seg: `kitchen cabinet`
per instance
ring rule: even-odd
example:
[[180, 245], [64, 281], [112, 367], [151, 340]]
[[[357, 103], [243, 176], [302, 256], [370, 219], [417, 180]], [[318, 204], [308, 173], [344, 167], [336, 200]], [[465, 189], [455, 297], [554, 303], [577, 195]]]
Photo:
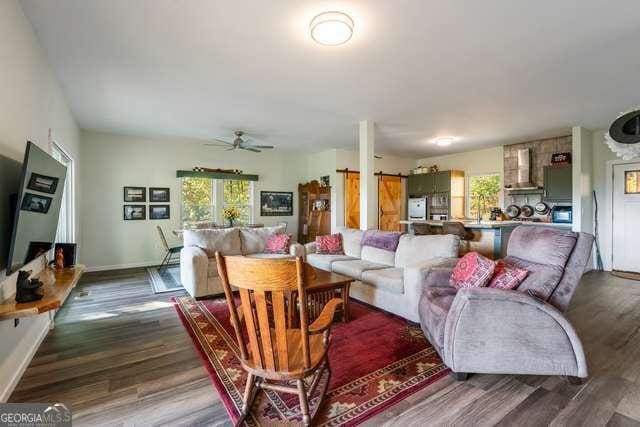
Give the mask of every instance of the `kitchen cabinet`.
[[554, 202], [572, 202], [572, 169], [571, 165], [563, 165], [561, 166], [546, 166], [544, 169], [544, 197], [545, 201]]
[[450, 218], [464, 218], [464, 172], [460, 171], [449, 170], [432, 173], [409, 175], [407, 182], [407, 191], [410, 196], [427, 196], [430, 198], [429, 207], [429, 215], [434, 214], [441, 214], [446, 215]]
[[441, 171], [434, 174], [434, 193], [445, 193], [451, 191], [451, 185], [452, 171]]

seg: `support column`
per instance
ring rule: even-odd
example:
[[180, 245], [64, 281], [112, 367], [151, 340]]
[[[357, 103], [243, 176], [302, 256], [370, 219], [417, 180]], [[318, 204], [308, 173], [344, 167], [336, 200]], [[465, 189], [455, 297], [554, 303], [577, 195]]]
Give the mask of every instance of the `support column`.
[[359, 122], [359, 159], [360, 181], [360, 228], [364, 230], [377, 228], [377, 190], [375, 177], [374, 164], [375, 136], [374, 123], [372, 120], [363, 120]]

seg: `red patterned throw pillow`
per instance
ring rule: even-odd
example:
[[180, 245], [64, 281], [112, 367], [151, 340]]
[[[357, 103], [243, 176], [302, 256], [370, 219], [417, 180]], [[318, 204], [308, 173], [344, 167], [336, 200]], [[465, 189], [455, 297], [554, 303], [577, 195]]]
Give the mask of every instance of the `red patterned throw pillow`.
[[291, 235], [283, 234], [275, 234], [270, 236], [266, 242], [265, 245], [264, 253], [277, 254], [288, 254], [290, 245]]
[[457, 263], [454, 269], [450, 281], [450, 285], [457, 288], [483, 287], [487, 286], [494, 273], [495, 266], [495, 262], [475, 252], [469, 252], [462, 257]]
[[489, 287], [503, 289], [515, 289], [524, 280], [528, 273], [528, 270], [507, 263], [502, 260], [497, 260], [493, 276], [489, 283]]
[[316, 236], [316, 253], [321, 254], [327, 254], [336, 255], [343, 254], [342, 235], [338, 233], [339, 234], [335, 234], [320, 236]]

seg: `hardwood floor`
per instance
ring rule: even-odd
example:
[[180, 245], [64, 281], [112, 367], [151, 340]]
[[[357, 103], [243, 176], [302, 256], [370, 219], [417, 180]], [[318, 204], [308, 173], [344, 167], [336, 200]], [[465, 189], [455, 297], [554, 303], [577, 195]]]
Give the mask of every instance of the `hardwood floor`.
[[[64, 401], [73, 404], [74, 425], [229, 425], [230, 421], [185, 331], [168, 301], [173, 294], [153, 295], [143, 268], [86, 274], [56, 317], [56, 328], [48, 335], [10, 399], [14, 402], [35, 401]], [[367, 421], [366, 425], [412, 426], [435, 425], [497, 425], [506, 426], [579, 425], [640, 426], [640, 283], [602, 273], [585, 274], [568, 314], [584, 344], [591, 375], [585, 384], [576, 386], [559, 377], [473, 375], [467, 382], [457, 382], [448, 377], [407, 398], [388, 410]]]

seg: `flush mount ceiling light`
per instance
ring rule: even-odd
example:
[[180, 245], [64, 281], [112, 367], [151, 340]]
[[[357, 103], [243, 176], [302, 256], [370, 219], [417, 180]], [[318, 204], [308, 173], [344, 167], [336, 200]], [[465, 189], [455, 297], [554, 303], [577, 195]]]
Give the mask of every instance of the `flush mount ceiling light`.
[[344, 44], [352, 38], [354, 22], [350, 17], [342, 12], [332, 11], [322, 13], [316, 16], [311, 20], [309, 28], [312, 39], [318, 43], [323, 45], [334, 46]]
[[438, 137], [431, 140], [432, 143], [442, 147], [451, 145], [451, 144], [459, 139], [460, 138], [449, 136], [445, 136], [441, 137]]

